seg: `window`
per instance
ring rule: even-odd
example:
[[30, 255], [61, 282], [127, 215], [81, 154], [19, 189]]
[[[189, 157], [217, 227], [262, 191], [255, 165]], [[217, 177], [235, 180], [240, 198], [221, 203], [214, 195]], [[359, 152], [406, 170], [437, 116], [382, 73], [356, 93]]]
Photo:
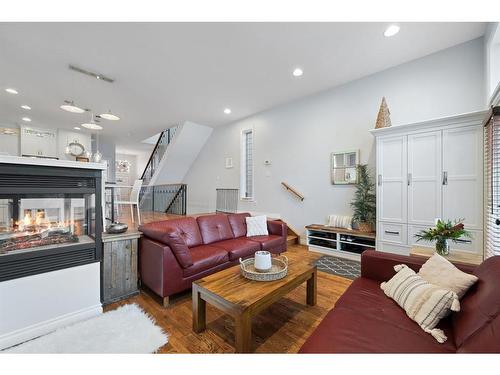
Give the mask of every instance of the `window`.
[[241, 143], [241, 157], [240, 184], [241, 198], [251, 200], [254, 198], [253, 189], [254, 185], [253, 176], [253, 129], [247, 129], [242, 132]]

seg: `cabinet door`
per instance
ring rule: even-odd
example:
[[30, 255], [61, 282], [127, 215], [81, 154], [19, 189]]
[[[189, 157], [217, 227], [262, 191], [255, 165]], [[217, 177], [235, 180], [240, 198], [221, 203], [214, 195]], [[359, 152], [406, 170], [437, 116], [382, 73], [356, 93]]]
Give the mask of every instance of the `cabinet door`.
[[397, 136], [395, 137], [378, 138], [377, 143], [377, 219], [380, 221], [386, 221], [404, 223], [407, 221], [407, 136]]
[[441, 218], [442, 214], [441, 206], [442, 206], [441, 195], [442, 197], [441, 176], [442, 150], [441, 143], [441, 131], [431, 132], [409, 135], [408, 139], [408, 223], [415, 224], [434, 225], [435, 218]]
[[443, 131], [443, 174], [442, 178], [443, 192], [443, 218], [447, 220], [453, 220], [461, 218], [465, 219], [466, 228], [482, 230], [483, 224], [483, 174], [482, 170], [483, 134], [481, 127], [466, 127]]

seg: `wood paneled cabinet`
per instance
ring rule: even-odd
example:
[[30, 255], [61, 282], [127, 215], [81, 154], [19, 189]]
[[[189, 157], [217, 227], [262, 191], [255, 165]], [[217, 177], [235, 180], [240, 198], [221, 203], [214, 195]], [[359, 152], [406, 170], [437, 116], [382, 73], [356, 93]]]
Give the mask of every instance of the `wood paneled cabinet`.
[[[463, 219], [467, 229], [473, 232], [473, 240], [466, 239], [457, 244], [451, 244], [452, 250], [482, 254], [483, 206], [483, 132], [482, 128], [483, 112], [474, 113], [420, 123], [373, 130], [376, 140], [377, 208], [377, 249], [407, 255], [415, 241], [415, 235], [418, 231], [434, 226], [436, 218], [448, 220]], [[435, 246], [430, 243], [419, 243], [420, 246]]]
[[127, 232], [123, 234], [103, 234], [103, 245], [102, 278], [101, 286], [102, 290], [101, 296], [103, 304], [108, 304], [129, 297], [138, 293], [138, 266], [137, 262], [138, 248], [138, 240], [140, 237], [140, 232]]

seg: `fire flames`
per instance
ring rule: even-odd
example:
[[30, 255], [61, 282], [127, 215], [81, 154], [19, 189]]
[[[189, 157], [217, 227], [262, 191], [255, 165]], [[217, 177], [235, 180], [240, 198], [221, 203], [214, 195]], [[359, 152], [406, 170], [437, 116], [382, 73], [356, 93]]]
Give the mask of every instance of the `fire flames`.
[[42, 211], [37, 212], [35, 218], [33, 218], [31, 212], [26, 212], [24, 217], [21, 221], [16, 221], [15, 226], [17, 231], [21, 232], [25, 231], [32, 232], [39, 232], [43, 230], [54, 228], [62, 228], [73, 227], [76, 235], [79, 235], [81, 231], [81, 225], [77, 220], [76, 222], [72, 221], [65, 222], [61, 221], [54, 223], [45, 218], [45, 213]]

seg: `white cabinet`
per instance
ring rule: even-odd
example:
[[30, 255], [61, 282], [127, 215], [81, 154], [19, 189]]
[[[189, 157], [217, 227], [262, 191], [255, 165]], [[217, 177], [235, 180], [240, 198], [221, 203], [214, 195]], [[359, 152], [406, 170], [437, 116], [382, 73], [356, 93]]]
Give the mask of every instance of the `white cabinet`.
[[407, 208], [406, 204], [407, 198], [407, 188], [406, 184], [407, 166], [407, 136], [397, 136], [380, 139], [377, 149], [377, 200], [378, 216], [381, 221], [386, 221], [404, 223], [407, 219]]
[[25, 126], [22, 126], [20, 140], [21, 156], [33, 156], [53, 158], [57, 158], [57, 131], [52, 129], [37, 128]]
[[467, 228], [483, 230], [483, 132], [481, 127], [469, 127], [443, 131], [443, 218], [453, 220], [459, 218], [465, 218], [465, 224]]
[[[377, 249], [402, 254], [408, 254], [412, 246], [416, 244], [415, 235], [418, 231], [434, 226], [436, 217], [448, 220], [464, 219], [465, 227], [472, 232], [474, 238], [464, 240], [451, 246], [452, 251], [463, 251], [483, 255], [483, 136], [482, 123], [484, 112], [474, 113], [420, 123], [373, 130], [372, 133], [376, 136], [377, 214]], [[418, 242], [419, 246], [434, 246], [434, 244]]]
[[408, 135], [408, 174], [407, 178], [408, 194], [408, 223], [415, 224], [433, 225], [436, 218], [440, 218], [442, 214], [441, 168], [442, 153], [441, 136], [441, 131], [430, 132]]

